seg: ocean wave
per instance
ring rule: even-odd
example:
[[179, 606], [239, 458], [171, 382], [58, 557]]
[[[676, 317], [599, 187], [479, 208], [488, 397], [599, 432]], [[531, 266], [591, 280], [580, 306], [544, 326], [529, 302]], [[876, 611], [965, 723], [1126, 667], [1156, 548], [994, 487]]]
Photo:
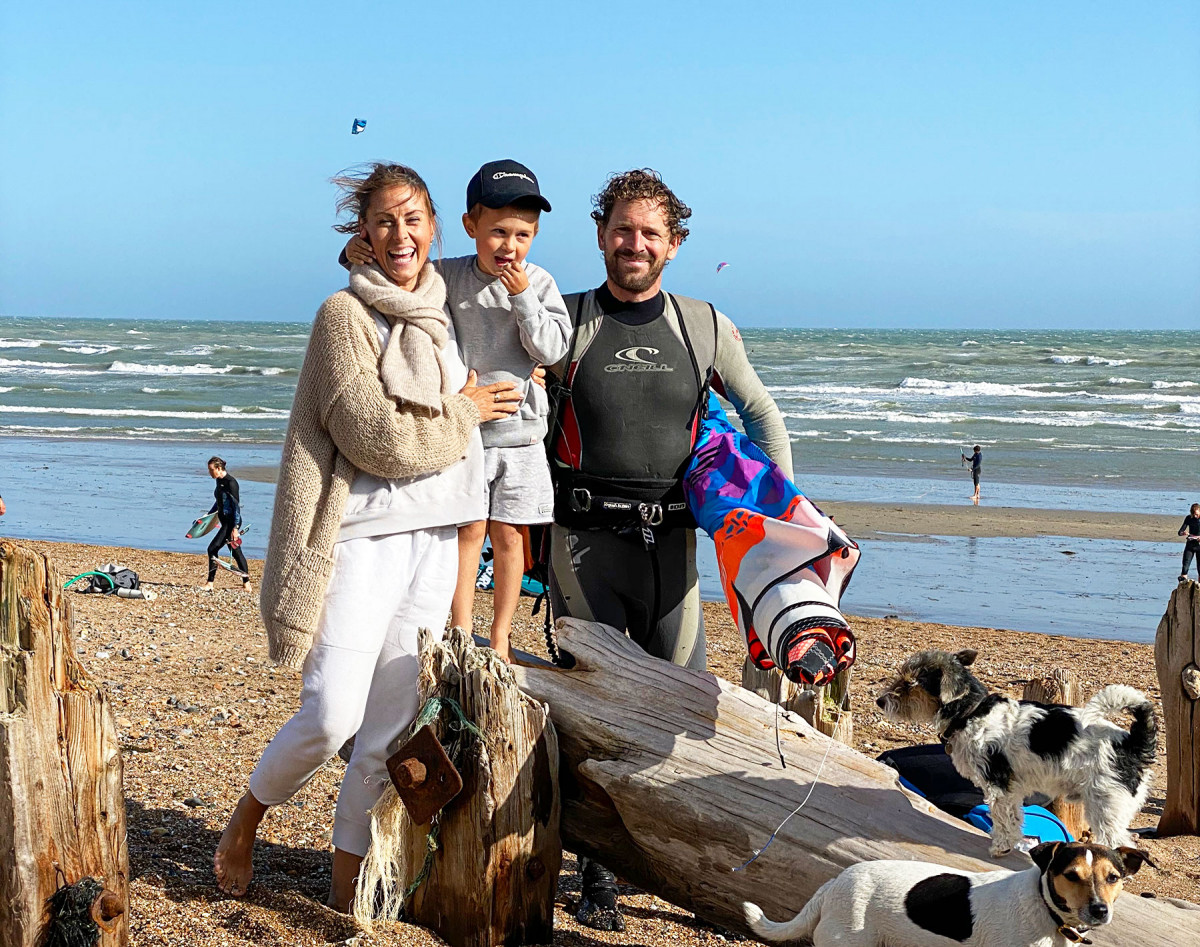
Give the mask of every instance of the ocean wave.
[[[93, 417], [169, 418], [193, 420], [229, 420], [232, 416], [226, 412], [196, 411], [168, 411], [144, 409], [118, 409], [6, 405], [0, 405], [0, 413], [23, 414], [42, 414]], [[251, 415], [245, 416], [247, 420], [270, 419], [286, 419], [291, 412], [277, 409], [259, 408]]]
[[215, 351], [217, 346], [209, 344], [202, 344], [183, 349], [166, 353], [173, 356], [211, 356]]
[[970, 339], [968, 339], [961, 342], [960, 346], [964, 347], [969, 346], [977, 346], [981, 344], [978, 341]]
[[81, 367], [76, 363], [64, 363], [44, 361], [0, 358], [0, 368], [30, 368], [53, 369], [65, 369]]
[[1115, 386], [1133, 384], [1141, 384], [1142, 382], [1138, 379], [1123, 377], [1109, 377], [1107, 384]]
[[1151, 386], [1155, 389], [1163, 389], [1186, 388], [1197, 387], [1197, 383], [1190, 381], [1171, 382], [1169, 381], [1153, 381]]
[[239, 366], [235, 365], [216, 366], [206, 363], [198, 363], [191, 365], [148, 364], [132, 362], [114, 361], [106, 370], [116, 374], [134, 374], [158, 376], [195, 375], [242, 375], [249, 374], [265, 376], [274, 376], [294, 372], [293, 369], [278, 367]]
[[1118, 367], [1127, 365], [1134, 361], [1133, 359], [1118, 359], [1106, 358], [1095, 356], [1088, 356], [1085, 363], [1090, 366], [1095, 366]]
[[1092, 366], [1118, 367], [1130, 364], [1135, 359], [1118, 359], [1087, 355], [1053, 355], [1044, 360], [1053, 364], [1077, 364], [1081, 363]]
[[0, 339], [0, 348], [7, 349], [32, 348], [37, 348], [42, 346], [43, 342], [38, 340], [22, 339], [10, 340], [4, 339]]
[[143, 393], [150, 394], [162, 393], [165, 389], [149, 387], [143, 387], [139, 390]]
[[193, 365], [181, 366], [160, 364], [156, 365], [118, 361], [114, 361], [108, 368], [109, 372], [120, 374], [175, 375], [201, 375], [226, 374], [232, 371], [233, 366], [218, 367], [202, 363]]
[[15, 386], [0, 386], [0, 393], [7, 393], [16, 390]]
[[96, 345], [80, 344], [78, 345], [66, 345], [60, 346], [60, 350], [67, 353], [88, 355], [105, 354], [118, 350], [120, 346], [104, 344]]
[[1083, 361], [1085, 356], [1069, 355], [1054, 355], [1044, 360], [1054, 364], [1075, 364]]
[[1012, 384], [989, 382], [972, 382], [946, 381], [909, 376], [903, 379], [899, 384], [899, 388], [951, 397], [992, 396], [1010, 396], [1052, 398], [1060, 398], [1070, 394], [1085, 394], [1081, 391], [1075, 392], [1050, 391], [1040, 390], [1043, 386], [1032, 383]]

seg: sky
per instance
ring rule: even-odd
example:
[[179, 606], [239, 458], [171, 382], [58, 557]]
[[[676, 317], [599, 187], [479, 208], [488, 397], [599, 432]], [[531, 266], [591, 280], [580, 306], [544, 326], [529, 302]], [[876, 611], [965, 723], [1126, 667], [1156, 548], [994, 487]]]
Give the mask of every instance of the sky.
[[[472, 252], [460, 223], [467, 179], [483, 161], [510, 156], [532, 167], [552, 204], [529, 258], [554, 274], [563, 293], [596, 286], [604, 279], [589, 203], [610, 172], [652, 166], [694, 211], [690, 236], [665, 275], [668, 290], [713, 301], [742, 326], [1014, 328], [1196, 328], [1200, 321], [1200, 4], [1148, 2], [947, 2], [524, 4], [444, 3], [0, 3], [0, 315], [309, 320], [323, 298], [343, 285], [331, 176], [350, 166], [380, 158], [408, 163], [424, 174], [443, 215], [447, 255]], [[349, 134], [355, 117], [368, 121], [365, 134]]]

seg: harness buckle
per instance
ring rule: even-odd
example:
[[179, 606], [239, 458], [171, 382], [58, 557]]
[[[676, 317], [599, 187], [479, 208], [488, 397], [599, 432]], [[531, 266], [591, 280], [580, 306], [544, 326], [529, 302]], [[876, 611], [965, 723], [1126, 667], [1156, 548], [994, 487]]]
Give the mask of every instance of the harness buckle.
[[643, 502], [638, 504], [637, 509], [644, 526], [654, 526], [661, 525], [663, 521], [663, 509], [661, 504], [657, 503], [649, 503]]
[[587, 488], [578, 487], [571, 489], [571, 497], [572, 503], [578, 512], [589, 512], [591, 508], [592, 498], [590, 491]]

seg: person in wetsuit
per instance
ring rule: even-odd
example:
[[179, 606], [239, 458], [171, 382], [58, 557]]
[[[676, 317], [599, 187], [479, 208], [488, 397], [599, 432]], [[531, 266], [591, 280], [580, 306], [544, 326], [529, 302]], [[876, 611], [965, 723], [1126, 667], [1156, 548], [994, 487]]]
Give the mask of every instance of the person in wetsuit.
[[1178, 536], [1186, 536], [1179, 581], [1186, 581], [1189, 568], [1193, 559], [1197, 560], [1197, 572], [1200, 577], [1200, 502], [1190, 507], [1189, 515], [1185, 518], [1178, 532]]
[[980, 484], [982, 461], [982, 453], [980, 445], [974, 445], [971, 457], [969, 458], [974, 489], [971, 499], [977, 504], [980, 498]]
[[229, 543], [237, 567], [243, 574], [243, 590], [251, 591], [248, 565], [241, 547], [240, 529], [241, 525], [240, 492], [238, 481], [227, 471], [225, 461], [215, 456], [208, 461], [208, 472], [215, 481], [214, 504], [209, 513], [217, 513], [219, 527], [208, 547], [208, 575], [204, 591], [212, 591], [218, 566], [215, 561], [224, 546]]
[[[555, 492], [555, 516], [550, 545], [550, 595], [555, 614], [602, 622], [622, 630], [649, 654], [695, 670], [706, 667], [705, 640], [697, 577], [695, 523], [685, 506], [680, 478], [693, 446], [709, 386], [733, 403], [748, 435], [791, 477], [791, 447], [781, 414], [748, 361], [737, 327], [708, 303], [662, 291], [662, 272], [687, 236], [690, 211], [652, 170], [636, 170], [613, 176], [595, 200], [594, 218], [608, 276], [599, 288], [565, 298], [575, 329], [567, 357], [548, 370], [556, 381], [557, 404], [548, 441]], [[595, 861], [581, 858], [582, 894], [577, 920], [598, 929], [623, 930], [614, 877]]]

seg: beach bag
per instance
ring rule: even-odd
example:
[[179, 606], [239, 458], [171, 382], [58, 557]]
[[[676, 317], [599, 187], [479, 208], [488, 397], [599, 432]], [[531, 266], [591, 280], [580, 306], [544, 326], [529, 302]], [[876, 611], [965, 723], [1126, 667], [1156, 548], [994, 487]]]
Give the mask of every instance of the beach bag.
[[[927, 799], [938, 808], [990, 834], [993, 826], [989, 808], [983, 801], [983, 792], [958, 772], [942, 744], [931, 744], [894, 749], [879, 755], [878, 760], [897, 770], [901, 783], [910, 790]], [[1040, 804], [1046, 797], [1029, 797], [1024, 806], [1024, 835], [1042, 841], [1074, 841], [1064, 824]]]
[[121, 594], [121, 590], [131, 591], [140, 589], [140, 578], [135, 571], [113, 563], [109, 563], [75, 577], [66, 584], [64, 588], [77, 580], [85, 578], [89, 581], [73, 590], [86, 594]]

